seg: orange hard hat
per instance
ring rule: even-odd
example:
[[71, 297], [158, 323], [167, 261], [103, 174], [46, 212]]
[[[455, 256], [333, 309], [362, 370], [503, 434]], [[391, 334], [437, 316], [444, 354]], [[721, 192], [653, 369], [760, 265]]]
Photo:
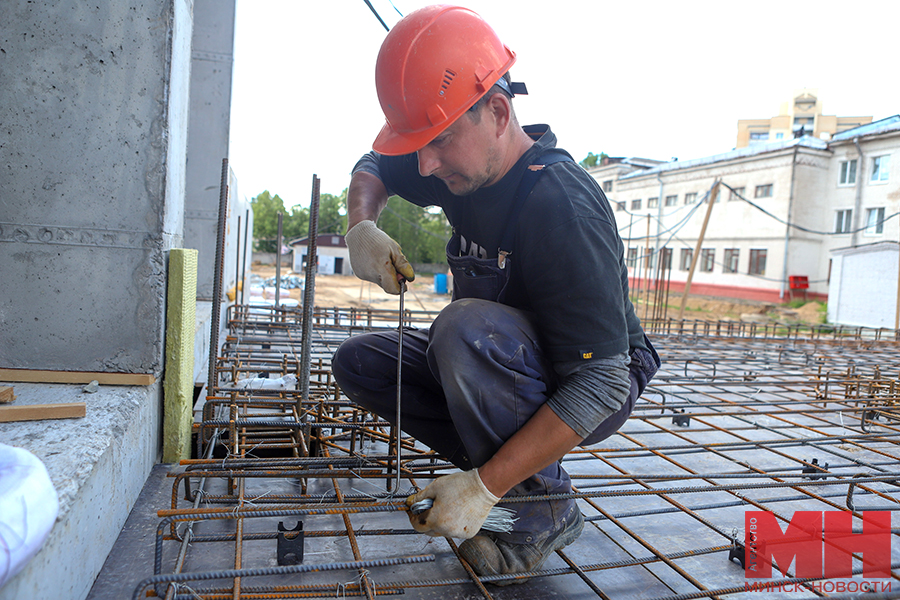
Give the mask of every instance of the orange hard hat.
[[400, 155], [415, 152], [431, 141], [481, 98], [516, 61], [515, 53], [502, 43], [492, 28], [478, 14], [460, 6], [434, 5], [416, 10], [399, 21], [388, 34], [381, 47], [376, 64], [376, 85], [379, 101], [386, 118], [386, 123], [373, 144], [374, 150], [384, 155]]

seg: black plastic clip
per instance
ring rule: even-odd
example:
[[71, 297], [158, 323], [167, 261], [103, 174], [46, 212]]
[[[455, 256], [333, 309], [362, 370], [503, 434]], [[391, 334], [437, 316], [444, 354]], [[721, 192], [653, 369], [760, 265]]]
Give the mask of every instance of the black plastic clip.
[[[278, 522], [277, 547], [277, 565], [282, 566], [296, 565], [303, 562], [304, 550], [304, 538], [303, 525], [302, 521], [298, 521], [297, 525], [292, 529], [285, 529], [283, 522]], [[286, 533], [292, 533], [297, 532], [289, 538]]]
[[745, 546], [738, 539], [736, 530], [732, 537], [732, 546], [729, 551], [729, 557], [728, 555], [729, 562], [733, 562], [736, 558], [742, 568], [745, 568]]
[[814, 458], [810, 461], [811, 465], [803, 468], [802, 472], [805, 478], [814, 480], [821, 479], [826, 479], [828, 475], [822, 471], [828, 469], [828, 463], [824, 463], [823, 467], [819, 467], [818, 458]]
[[684, 409], [679, 410], [674, 408], [673, 412], [677, 413], [672, 417], [672, 423], [678, 426], [685, 427], [690, 427], [690, 416], [684, 413]]

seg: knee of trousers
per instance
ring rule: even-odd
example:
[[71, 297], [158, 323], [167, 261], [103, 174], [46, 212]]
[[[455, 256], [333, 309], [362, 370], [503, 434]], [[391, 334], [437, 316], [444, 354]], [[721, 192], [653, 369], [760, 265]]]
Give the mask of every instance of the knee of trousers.
[[343, 341], [333, 355], [331, 368], [334, 377], [343, 392], [355, 400], [356, 392], [364, 386], [361, 380], [364, 376], [362, 372], [362, 364], [358, 357], [358, 340], [352, 337]]
[[523, 311], [499, 303], [478, 299], [462, 299], [453, 302], [442, 310], [431, 326], [429, 336], [428, 359], [433, 368], [445, 357], [459, 357], [463, 355], [495, 356], [501, 360], [504, 353], [514, 354], [524, 345], [529, 348], [537, 347], [537, 330]]

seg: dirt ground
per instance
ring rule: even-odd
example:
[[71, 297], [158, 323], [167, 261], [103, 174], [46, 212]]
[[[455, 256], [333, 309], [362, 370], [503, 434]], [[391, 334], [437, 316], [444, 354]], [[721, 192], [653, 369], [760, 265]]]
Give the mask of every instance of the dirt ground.
[[[800, 323], [815, 324], [823, 322], [825, 307], [822, 303], [811, 301], [795, 307], [762, 302], [697, 296], [690, 296], [686, 305], [685, 319]], [[325, 307], [348, 307], [384, 309], [396, 309], [399, 301], [397, 296], [388, 295], [376, 285], [359, 279], [354, 276], [320, 275], [316, 277], [315, 296], [315, 305]], [[409, 292], [405, 297], [406, 308], [413, 310], [439, 311], [450, 302], [450, 294], [435, 294], [433, 275], [419, 274], [414, 282], [409, 284]], [[680, 294], [669, 294], [666, 317], [677, 318], [681, 300]], [[251, 273], [263, 279], [275, 276], [275, 266], [253, 264]], [[637, 315], [642, 319], [654, 315], [654, 308], [651, 304], [649, 311], [641, 298], [636, 305]], [[285, 291], [293, 298], [300, 300], [303, 296], [300, 289]], [[282, 270], [282, 277], [290, 272]]]
[[[376, 284], [361, 280], [354, 276], [330, 275], [317, 275], [315, 281], [315, 305], [323, 307], [349, 307], [383, 309], [397, 309], [399, 302], [398, 296], [389, 295]], [[419, 274], [415, 281], [408, 283], [408, 292], [405, 296], [405, 308], [412, 310], [439, 311], [450, 302], [450, 294], [435, 294], [433, 276]], [[264, 279], [274, 277], [275, 273], [275, 266], [253, 264], [252, 273]], [[290, 297], [302, 300], [302, 291], [298, 289], [289, 290]], [[289, 273], [283, 269], [282, 277]]]

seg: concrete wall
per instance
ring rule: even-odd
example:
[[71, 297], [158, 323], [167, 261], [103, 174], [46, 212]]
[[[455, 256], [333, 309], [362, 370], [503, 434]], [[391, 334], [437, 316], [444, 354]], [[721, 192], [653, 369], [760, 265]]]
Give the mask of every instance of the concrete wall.
[[147, 2], [102, 0], [88, 4], [74, 0], [48, 3], [0, 2], [0, 124], [0, 270], [5, 278], [0, 290], [0, 330], [4, 331], [0, 366], [18, 368], [159, 373], [162, 369], [166, 250], [181, 244], [188, 100], [187, 72], [191, 30], [191, 0], [158, 0]]
[[[187, 247], [198, 249], [198, 298], [208, 301], [212, 298], [221, 166], [222, 159], [228, 157], [233, 63], [235, 4], [233, 0], [195, 0], [193, 43], [191, 55], [190, 83], [191, 93], [187, 172], [186, 205], [184, 227]], [[226, 253], [226, 269], [225, 290], [234, 284], [234, 268], [235, 253]], [[230, 229], [235, 229], [238, 214], [245, 220], [245, 207], [231, 207], [229, 211]], [[240, 200], [236, 189], [232, 189], [230, 205]]]

